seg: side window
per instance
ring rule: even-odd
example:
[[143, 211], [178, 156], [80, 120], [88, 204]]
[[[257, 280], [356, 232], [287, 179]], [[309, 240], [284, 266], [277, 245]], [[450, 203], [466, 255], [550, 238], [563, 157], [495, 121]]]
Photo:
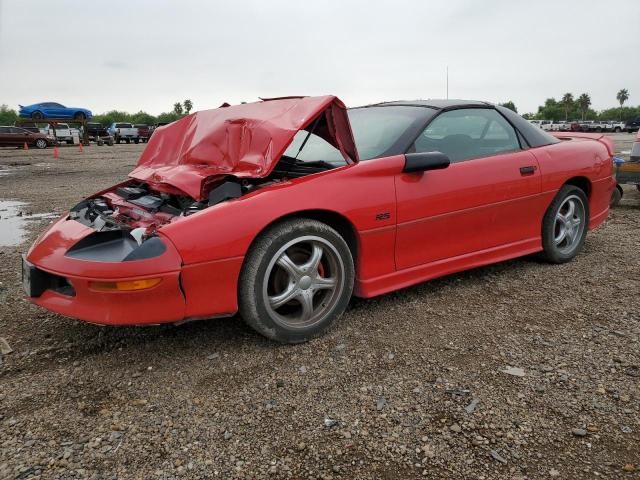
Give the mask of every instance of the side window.
[[448, 111], [437, 116], [427, 127], [416, 140], [410, 151], [419, 152], [438, 151], [447, 155], [453, 163], [469, 159], [488, 156], [521, 149], [515, 129], [496, 111], [492, 109], [475, 109], [471, 108]]
[[0, 134], [6, 134], [10, 133], [10, 128], [8, 127], [0, 127]]

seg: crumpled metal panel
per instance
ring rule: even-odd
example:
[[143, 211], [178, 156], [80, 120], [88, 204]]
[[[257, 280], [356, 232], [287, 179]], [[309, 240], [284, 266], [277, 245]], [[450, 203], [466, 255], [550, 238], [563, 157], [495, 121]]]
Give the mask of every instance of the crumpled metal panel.
[[226, 175], [259, 178], [268, 176], [298, 131], [306, 128], [321, 114], [325, 115], [325, 127], [314, 132], [339, 149], [348, 162], [357, 162], [358, 157], [344, 104], [335, 96], [314, 97], [288, 97], [197, 112], [155, 131], [130, 177], [147, 182], [162, 190], [172, 191], [176, 189], [199, 201], [206, 197], [205, 187], [211, 180]]

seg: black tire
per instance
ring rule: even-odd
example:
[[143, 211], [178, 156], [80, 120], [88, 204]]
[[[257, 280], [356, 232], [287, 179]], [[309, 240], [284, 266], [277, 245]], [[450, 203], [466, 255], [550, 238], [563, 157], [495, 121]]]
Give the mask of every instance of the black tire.
[[119, 144], [120, 144], [121, 139], [117, 137], [115, 140], [116, 143]]
[[74, 116], [74, 120], [83, 122], [86, 118], [86, 115], [82, 112], [76, 112]]
[[73, 140], [66, 140], [66, 144], [71, 145], [73, 144]]
[[139, 139], [137, 138], [135, 139], [134, 140], [134, 144], [139, 144]]
[[[309, 219], [295, 219], [274, 225], [262, 234], [254, 243], [245, 258], [239, 281], [238, 293], [240, 314], [246, 323], [259, 333], [281, 343], [298, 343], [310, 340], [331, 328], [346, 309], [352, 294], [355, 275], [353, 259], [348, 245], [338, 232], [324, 223]], [[269, 292], [278, 276], [284, 280], [284, 290], [296, 291], [300, 295], [293, 295], [279, 306], [273, 306], [270, 301], [283, 293], [276, 291], [271, 297]], [[289, 271], [275, 263], [284, 256], [292, 261], [300, 275], [292, 284]], [[317, 279], [332, 281], [334, 286], [325, 290], [314, 286]], [[311, 262], [317, 245], [321, 252], [314, 267], [302, 268], [306, 262]], [[309, 299], [310, 317], [306, 318], [302, 300], [303, 296]], [[302, 255], [302, 264], [294, 260], [296, 255]], [[310, 248], [308, 256], [303, 251], [306, 245]], [[300, 311], [300, 319], [296, 319], [296, 309]]]
[[44, 118], [44, 117], [43, 113], [39, 111], [36, 111], [31, 114], [31, 118], [35, 120], [43, 120]]
[[619, 127], [615, 127], [614, 131], [615, 133], [619, 133], [621, 132], [621, 128]]
[[34, 143], [34, 146], [39, 149], [45, 149], [47, 146], [47, 141], [42, 138], [38, 138]]
[[[564, 185], [559, 191], [544, 215], [542, 225], [542, 240], [543, 248], [542, 257], [549, 262], [559, 264], [571, 261], [582, 249], [588, 229], [589, 221], [589, 205], [587, 196], [583, 190], [573, 185]], [[567, 204], [569, 200], [573, 200], [576, 211], [578, 208], [578, 200], [581, 204], [582, 212], [582, 218], [580, 224], [580, 230], [576, 232], [570, 245], [563, 246], [564, 240], [557, 244], [557, 239], [562, 238], [562, 221], [558, 218], [562, 208]], [[565, 234], [565, 239], [571, 238], [569, 234]], [[571, 227], [571, 232], [576, 226]]]
[[130, 144], [131, 142], [132, 141], [128, 138], [125, 139], [126, 144]]
[[612, 195], [610, 202], [610, 207], [613, 207], [618, 206], [623, 196], [623, 192], [622, 188], [618, 185], [615, 186], [617, 187], [613, 190]]

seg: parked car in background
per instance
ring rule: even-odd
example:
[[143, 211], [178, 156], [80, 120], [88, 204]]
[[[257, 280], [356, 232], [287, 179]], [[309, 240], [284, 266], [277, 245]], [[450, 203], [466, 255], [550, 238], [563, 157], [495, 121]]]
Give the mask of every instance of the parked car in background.
[[566, 131], [570, 131], [571, 122], [565, 121], [560, 121], [556, 122], [554, 121], [551, 126], [551, 131], [558, 131], [562, 132]]
[[114, 141], [113, 137], [109, 133], [106, 127], [100, 123], [86, 123], [87, 133], [89, 141], [93, 141], [99, 144], [103, 143], [107, 143], [109, 145], [113, 145]]
[[151, 127], [150, 136], [154, 134], [155, 131], [159, 128], [169, 124], [171, 122], [158, 122], [153, 126]]
[[551, 131], [552, 127], [553, 121], [549, 120], [529, 120], [530, 123], [546, 131]]
[[82, 121], [92, 118], [92, 112], [88, 109], [77, 107], [66, 107], [61, 104], [52, 102], [44, 102], [26, 106], [18, 105], [20, 106], [19, 115], [21, 117], [31, 118], [35, 120], [56, 119], [72, 119], [78, 121]]
[[552, 129], [553, 121], [549, 120], [542, 120], [540, 126], [541, 129], [545, 131], [551, 131]]
[[558, 138], [538, 129], [509, 109], [477, 101], [435, 100], [388, 102], [348, 110], [336, 96], [283, 98], [198, 112], [158, 130], [127, 180], [86, 198], [48, 227], [23, 258], [23, 288], [30, 301], [53, 312], [99, 324], [144, 325], [239, 314], [256, 331], [280, 342], [298, 343], [316, 337], [332, 326], [346, 308], [352, 295], [369, 298], [462, 270], [539, 252], [549, 263], [569, 262], [582, 250], [587, 233], [606, 221], [615, 180], [612, 176], [613, 143], [606, 135], [558, 134]]
[[617, 132], [615, 133], [621, 132], [625, 130], [625, 122], [619, 121], [614, 120], [609, 122], [610, 126], [610, 131]]
[[574, 132], [579, 132], [582, 130], [580, 122], [576, 120], [572, 121], [571, 120], [569, 127], [569, 131]]
[[17, 122], [13, 124], [15, 127], [24, 129], [34, 133], [42, 133], [40, 129], [36, 123], [30, 122], [20, 122], [18, 125]]
[[134, 128], [138, 128], [138, 134], [139, 140], [143, 142], [147, 142], [151, 135], [152, 131], [150, 126], [145, 124], [134, 124]]
[[41, 132], [54, 137], [60, 142], [65, 142], [68, 144], [73, 144], [73, 134], [68, 124], [64, 123], [59, 123], [54, 125], [51, 124], [47, 125]]
[[625, 130], [630, 133], [637, 132], [640, 130], [640, 117], [636, 117], [635, 119], [628, 120], [625, 124]]
[[51, 135], [30, 131], [23, 128], [12, 126], [0, 126], [0, 146], [6, 147], [7, 146], [21, 147], [25, 144], [42, 149], [56, 144], [56, 139]]
[[591, 120], [582, 120], [578, 122], [580, 126], [580, 131], [584, 132], [588, 132], [592, 130], [592, 126], [595, 122]]
[[139, 143], [139, 136], [138, 129], [133, 126], [133, 124], [125, 122], [114, 122], [107, 130], [109, 134], [113, 137], [116, 143], [121, 143], [121, 141], [125, 141], [127, 143], [131, 143], [132, 140], [135, 144]]

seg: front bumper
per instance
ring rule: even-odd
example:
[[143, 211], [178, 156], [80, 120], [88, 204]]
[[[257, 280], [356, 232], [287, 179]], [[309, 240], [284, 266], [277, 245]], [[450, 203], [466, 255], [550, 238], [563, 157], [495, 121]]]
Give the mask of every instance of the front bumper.
[[[106, 325], [144, 325], [176, 322], [184, 320], [185, 308], [185, 300], [180, 288], [179, 272], [167, 273], [153, 277], [162, 279], [156, 287], [143, 290], [128, 292], [112, 292], [96, 291], [91, 288], [90, 283], [100, 280], [80, 277], [67, 277], [40, 269], [34, 266], [30, 270], [30, 286], [25, 278], [26, 268], [23, 268], [23, 282], [27, 298], [33, 303], [58, 314], [92, 323]], [[45, 285], [41, 293], [37, 291]], [[38, 296], [28, 296], [37, 292]], [[62, 282], [61, 287], [55, 282]], [[32, 286], [36, 283], [35, 290]]]
[[[237, 283], [243, 259], [239, 257], [191, 265], [182, 265], [182, 259], [169, 238], [163, 237], [167, 250], [159, 256], [147, 259], [122, 262], [110, 262], [78, 259], [65, 255], [71, 247], [95, 231], [73, 220], [67, 220], [66, 216], [57, 221], [38, 239], [23, 260], [23, 285], [28, 301], [58, 314], [92, 323], [106, 325], [145, 325], [181, 322], [196, 319], [233, 315], [237, 310]], [[147, 289], [131, 291], [111, 291], [97, 290], [92, 284], [96, 282], [118, 282], [160, 278], [159, 284]]]
[[[68, 220], [66, 215], [57, 221], [37, 240], [23, 260], [23, 284], [28, 300], [51, 311], [70, 317], [94, 323], [112, 325], [137, 325], [180, 321], [184, 319], [186, 302], [180, 286], [181, 257], [170, 242], [166, 242], [166, 251], [157, 257], [141, 260], [122, 262], [95, 261], [69, 257], [67, 253], [72, 246], [95, 231], [73, 220]], [[99, 291], [91, 287], [90, 282], [112, 282], [142, 279], [146, 278], [161, 278], [160, 283], [149, 289], [130, 291]]]

